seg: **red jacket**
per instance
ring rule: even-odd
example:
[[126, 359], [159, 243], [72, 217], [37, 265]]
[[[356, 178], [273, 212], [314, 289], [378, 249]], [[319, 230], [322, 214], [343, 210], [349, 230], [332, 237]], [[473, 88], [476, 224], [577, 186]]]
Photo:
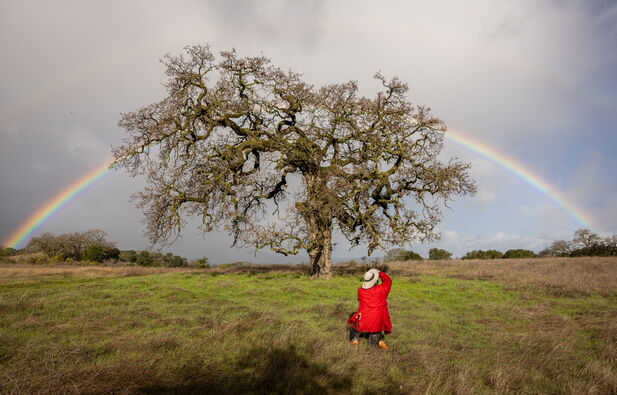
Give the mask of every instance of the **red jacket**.
[[358, 293], [359, 306], [358, 311], [361, 315], [359, 321], [359, 332], [378, 332], [383, 331], [386, 333], [391, 333], [392, 326], [390, 318], [386, 299], [391, 289], [392, 281], [387, 274], [380, 272], [379, 275], [382, 281], [382, 284], [374, 286], [367, 290], [360, 287]]

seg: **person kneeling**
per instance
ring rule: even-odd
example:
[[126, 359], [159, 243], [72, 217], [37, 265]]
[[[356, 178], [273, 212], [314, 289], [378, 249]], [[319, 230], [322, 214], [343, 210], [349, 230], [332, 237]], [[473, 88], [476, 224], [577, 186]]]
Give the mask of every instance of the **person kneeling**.
[[[376, 269], [371, 269], [365, 273], [362, 286], [358, 290], [358, 296], [359, 306], [357, 311], [353, 313], [348, 321], [350, 334], [350, 341], [355, 345], [359, 344], [359, 338], [368, 338], [369, 344], [378, 346], [383, 349], [388, 349], [384, 340], [384, 334], [390, 334], [392, 327], [387, 304], [387, 298], [391, 288], [392, 281], [387, 274]], [[381, 284], [377, 285], [378, 279], [381, 279]]]

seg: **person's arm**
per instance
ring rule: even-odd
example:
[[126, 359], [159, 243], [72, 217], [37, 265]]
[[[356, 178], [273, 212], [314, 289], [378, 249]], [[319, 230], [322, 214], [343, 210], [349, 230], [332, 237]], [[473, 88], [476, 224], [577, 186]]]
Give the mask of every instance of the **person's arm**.
[[382, 282], [381, 286], [385, 297], [387, 297], [389, 293], [391, 288], [392, 282], [391, 278], [385, 273], [380, 271], [379, 274], [380, 278]]

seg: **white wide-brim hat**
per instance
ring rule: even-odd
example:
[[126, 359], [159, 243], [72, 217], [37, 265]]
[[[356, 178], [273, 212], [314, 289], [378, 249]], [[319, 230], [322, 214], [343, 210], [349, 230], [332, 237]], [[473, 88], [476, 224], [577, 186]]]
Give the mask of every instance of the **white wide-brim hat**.
[[369, 289], [371, 288], [376, 284], [379, 279], [379, 271], [376, 269], [370, 269], [365, 273], [364, 277], [364, 281], [361, 287], [364, 289]]

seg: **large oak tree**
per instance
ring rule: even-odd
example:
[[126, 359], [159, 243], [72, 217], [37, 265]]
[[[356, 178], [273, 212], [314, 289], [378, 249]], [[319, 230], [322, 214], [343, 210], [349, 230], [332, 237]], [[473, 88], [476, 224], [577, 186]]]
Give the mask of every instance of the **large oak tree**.
[[[407, 99], [408, 86], [396, 78], [388, 80], [379, 74], [375, 75], [383, 89], [373, 98], [361, 97], [355, 81], [318, 87], [303, 82], [299, 74], [273, 66], [266, 57], [239, 57], [235, 51], [222, 52], [218, 62], [207, 45], [185, 48], [185, 55], [165, 57], [167, 94], [162, 100], [121, 116], [119, 125], [129, 133], [123, 144], [113, 150], [116, 162], [126, 167], [132, 175], [144, 174], [149, 182], [145, 190], [135, 195], [145, 214], [148, 235], [153, 243], [167, 243], [179, 234], [188, 217], [200, 216], [203, 231], [226, 230], [233, 236], [234, 245], [251, 245], [258, 249], [266, 247], [284, 255], [295, 254], [304, 249], [309, 253], [312, 274], [317, 277], [331, 277], [332, 232], [337, 229], [354, 245], [365, 243], [370, 251], [419, 239], [432, 238], [441, 215], [440, 206], [455, 196], [475, 193], [475, 185], [468, 175], [469, 165], [454, 158], [445, 163], [438, 160], [447, 126], [424, 106], [413, 106]], [[286, 188], [297, 180], [298, 187]]]

